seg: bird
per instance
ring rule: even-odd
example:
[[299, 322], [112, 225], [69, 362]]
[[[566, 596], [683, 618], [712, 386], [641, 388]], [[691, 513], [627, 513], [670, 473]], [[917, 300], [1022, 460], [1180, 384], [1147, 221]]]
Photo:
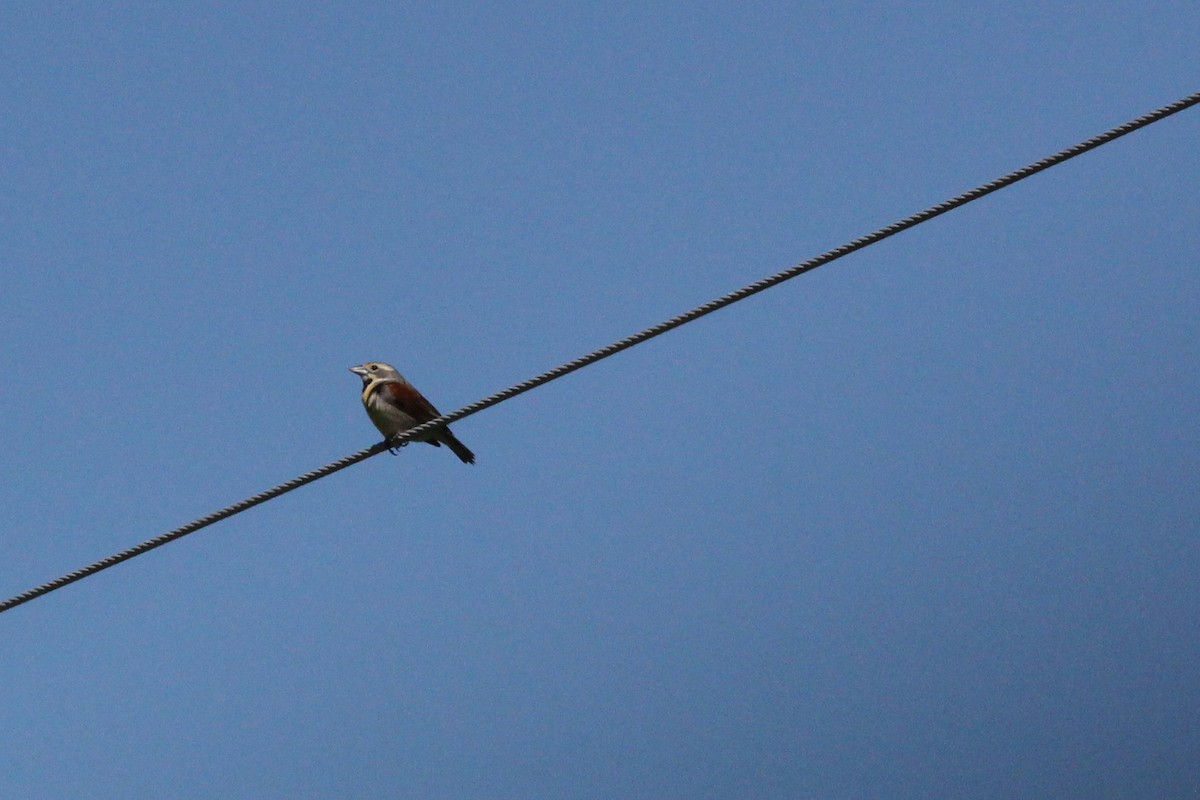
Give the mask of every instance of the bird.
[[[391, 365], [383, 362], [367, 362], [349, 369], [361, 377], [363, 384], [361, 399], [370, 419], [387, 440], [421, 424], [441, 416], [439, 411]], [[448, 426], [443, 425], [417, 438], [434, 446], [445, 444], [464, 464], [475, 464], [475, 455], [450, 430]]]

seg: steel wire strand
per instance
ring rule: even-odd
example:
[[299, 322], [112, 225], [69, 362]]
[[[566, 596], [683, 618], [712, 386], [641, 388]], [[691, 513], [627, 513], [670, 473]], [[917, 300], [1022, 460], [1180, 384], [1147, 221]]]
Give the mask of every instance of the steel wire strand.
[[409, 430], [389, 442], [381, 442], [342, 458], [120, 552], [30, 589], [0, 603], [0, 613], [168, 543], [397, 446], [403, 445], [431, 429], [457, 421], [641, 343], [934, 218], [1123, 136], [1200, 103], [1200, 91], [1183, 98], [889, 225], [629, 336]]
[[454, 422], [674, 329], [685, 324], [906, 230], [1141, 128], [1200, 103], [1200, 91], [1184, 98], [968, 191], [782, 271], [692, 309], [466, 406], [405, 433], [406, 440], [437, 426]]

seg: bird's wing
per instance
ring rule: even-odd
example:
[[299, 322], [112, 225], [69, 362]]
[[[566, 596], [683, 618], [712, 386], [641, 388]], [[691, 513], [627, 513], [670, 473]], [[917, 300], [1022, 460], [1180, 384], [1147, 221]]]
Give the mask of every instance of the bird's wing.
[[419, 422], [424, 422], [440, 416], [440, 412], [417, 390], [411, 384], [396, 382], [388, 382], [382, 384], [379, 389], [387, 401]]

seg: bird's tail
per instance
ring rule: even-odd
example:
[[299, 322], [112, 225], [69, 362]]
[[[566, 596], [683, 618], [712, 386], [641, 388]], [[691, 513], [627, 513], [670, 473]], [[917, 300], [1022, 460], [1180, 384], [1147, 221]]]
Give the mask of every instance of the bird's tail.
[[461, 461], [467, 464], [475, 464], [475, 454], [459, 440], [455, 436], [448, 428], [443, 428], [441, 439]]

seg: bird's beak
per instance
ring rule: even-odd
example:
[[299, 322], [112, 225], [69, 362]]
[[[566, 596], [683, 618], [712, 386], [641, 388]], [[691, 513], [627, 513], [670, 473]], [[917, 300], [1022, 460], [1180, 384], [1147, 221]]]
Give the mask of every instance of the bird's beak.
[[360, 376], [365, 376], [369, 373], [365, 366], [360, 365], [352, 367], [348, 370]]

